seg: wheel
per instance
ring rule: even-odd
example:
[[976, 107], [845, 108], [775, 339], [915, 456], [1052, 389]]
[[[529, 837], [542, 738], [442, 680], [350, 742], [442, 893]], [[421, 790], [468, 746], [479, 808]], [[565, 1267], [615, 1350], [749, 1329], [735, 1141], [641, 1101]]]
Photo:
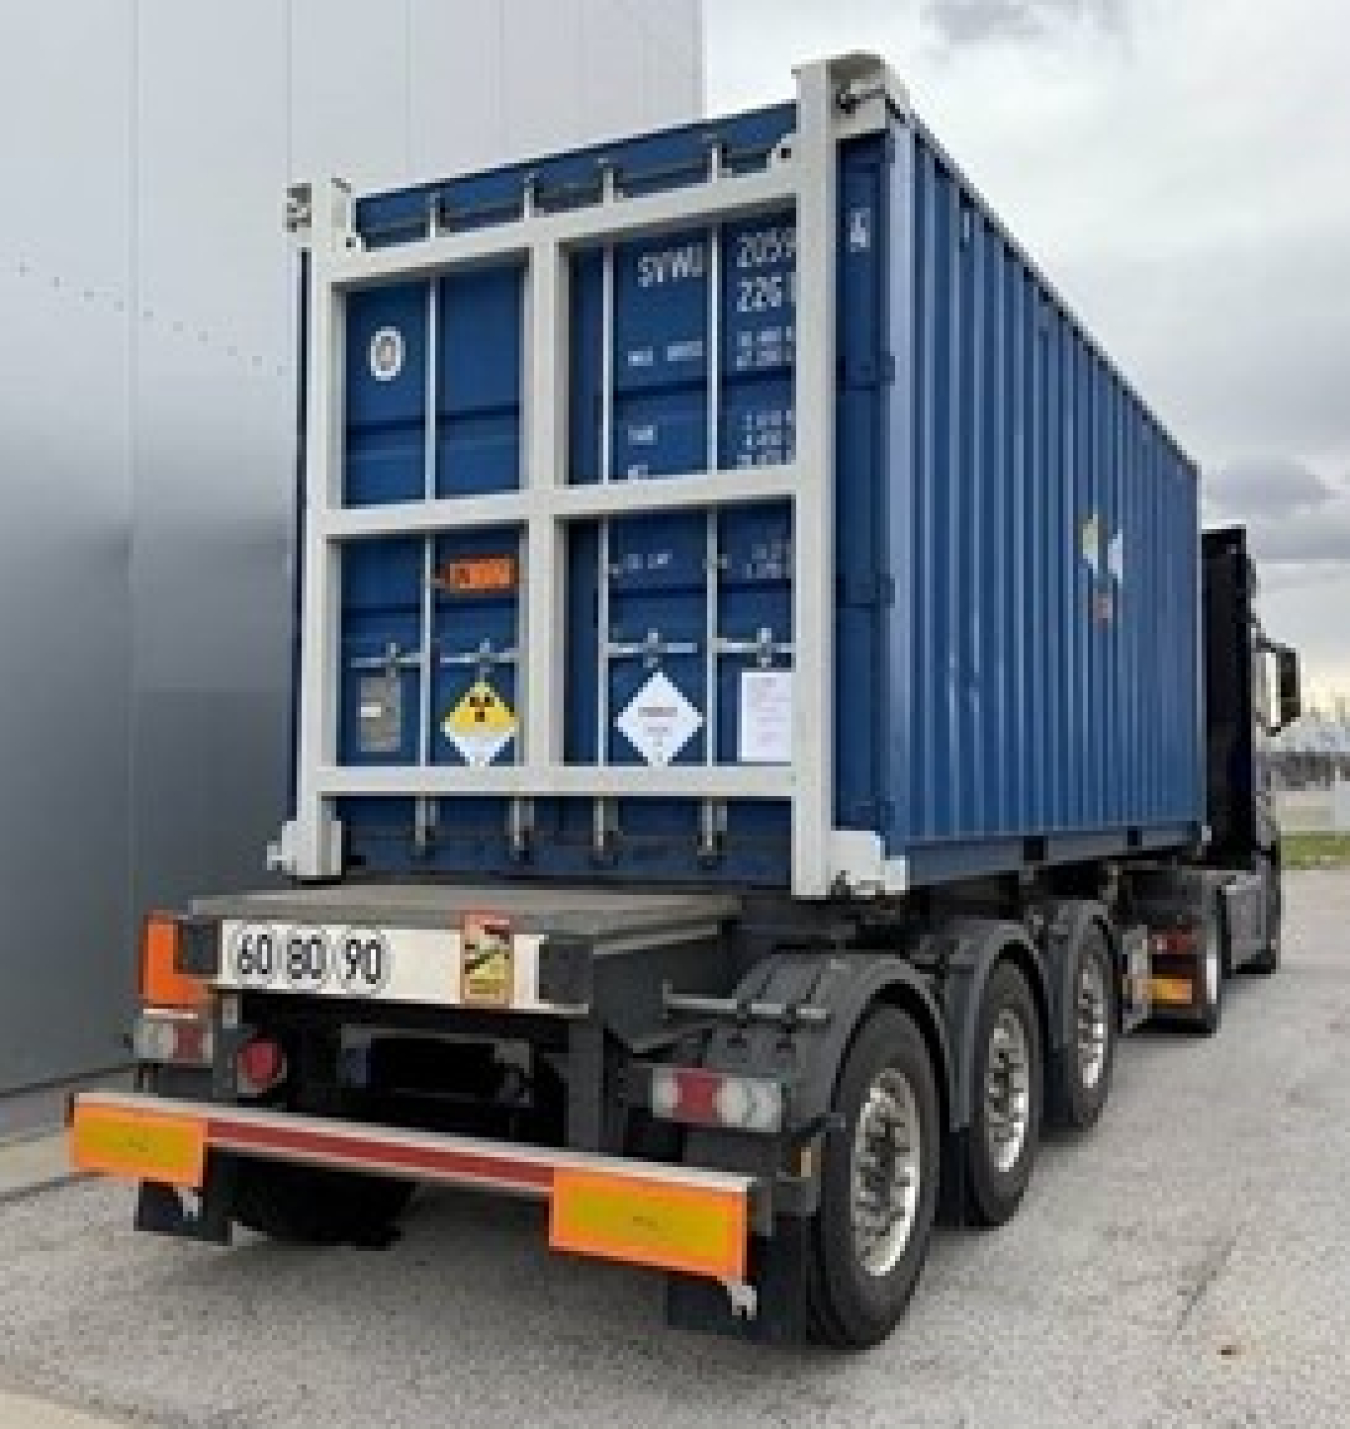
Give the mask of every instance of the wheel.
[[1100, 926], [1093, 922], [1078, 943], [1069, 981], [1074, 1010], [1073, 1038], [1057, 1063], [1053, 1099], [1055, 1119], [1062, 1125], [1078, 1130], [1088, 1130], [1098, 1119], [1109, 1095], [1118, 1030], [1118, 983], [1111, 949]]
[[901, 1010], [881, 1007], [870, 1014], [857, 1032], [836, 1084], [833, 1107], [842, 1119], [842, 1128], [825, 1139], [820, 1206], [811, 1231], [810, 1304], [813, 1329], [817, 1337], [839, 1346], [859, 1348], [875, 1344], [889, 1334], [907, 1306], [924, 1263], [936, 1211], [939, 1171], [940, 1115], [934, 1072], [927, 1047], [914, 1021]]
[[413, 1195], [415, 1184], [403, 1180], [294, 1164], [240, 1158], [237, 1162], [232, 1217], [250, 1229], [277, 1241], [322, 1245], [347, 1243], [370, 1247], [386, 1247], [396, 1236], [395, 1225]]
[[1036, 1007], [1025, 977], [1011, 961], [997, 964], [986, 983], [976, 1031], [972, 1118], [966, 1141], [966, 1212], [974, 1223], [992, 1226], [1005, 1223], [1017, 1209], [1030, 1178], [1039, 1139], [1043, 1092], [1042, 1044]]
[[1269, 976], [1278, 970], [1281, 957], [1282, 925], [1282, 891], [1278, 868], [1270, 858], [1260, 858], [1256, 869], [1265, 878], [1266, 902], [1266, 940], [1262, 950], [1244, 965], [1243, 969]]
[[1218, 1030], [1222, 1019], [1223, 993], [1223, 963], [1222, 940], [1217, 916], [1212, 907], [1205, 916], [1200, 932], [1198, 1000], [1193, 1017], [1193, 1027], [1201, 1036], [1211, 1036]]

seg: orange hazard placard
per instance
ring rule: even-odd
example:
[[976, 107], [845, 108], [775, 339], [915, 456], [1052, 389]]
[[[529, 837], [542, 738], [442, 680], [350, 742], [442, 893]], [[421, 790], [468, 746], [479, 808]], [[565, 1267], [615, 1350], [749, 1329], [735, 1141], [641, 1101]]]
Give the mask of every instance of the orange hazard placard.
[[517, 583], [516, 559], [511, 554], [462, 558], [448, 561], [439, 568], [436, 581], [437, 587], [446, 593], [467, 595], [513, 591]]

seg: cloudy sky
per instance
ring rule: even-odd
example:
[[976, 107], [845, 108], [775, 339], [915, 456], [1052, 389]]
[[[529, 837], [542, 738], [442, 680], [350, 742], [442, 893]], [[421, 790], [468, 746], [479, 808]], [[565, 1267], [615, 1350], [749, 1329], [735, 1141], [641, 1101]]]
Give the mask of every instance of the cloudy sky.
[[1343, 0], [808, 0], [706, 0], [709, 104], [712, 112], [754, 105], [789, 92], [792, 64], [817, 55], [864, 47], [884, 53], [909, 86], [916, 107], [1205, 470], [1207, 517], [1248, 521], [1263, 565], [1264, 614], [1271, 633], [1299, 644], [1313, 688], [1350, 695], [1350, 78], [1350, 6]]

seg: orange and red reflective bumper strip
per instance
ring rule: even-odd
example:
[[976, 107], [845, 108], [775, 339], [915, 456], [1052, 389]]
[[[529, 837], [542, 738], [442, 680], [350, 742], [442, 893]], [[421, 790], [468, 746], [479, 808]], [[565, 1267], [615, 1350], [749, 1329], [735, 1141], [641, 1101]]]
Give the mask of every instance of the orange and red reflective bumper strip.
[[554, 1249], [734, 1282], [746, 1280], [751, 1198], [757, 1183], [747, 1176], [453, 1136], [440, 1136], [274, 1111], [120, 1093], [87, 1093], [75, 1099], [71, 1130], [72, 1160], [79, 1170], [200, 1190], [204, 1184], [206, 1155], [213, 1151], [448, 1184], [483, 1187], [547, 1200], [550, 1207], [550, 1245]]

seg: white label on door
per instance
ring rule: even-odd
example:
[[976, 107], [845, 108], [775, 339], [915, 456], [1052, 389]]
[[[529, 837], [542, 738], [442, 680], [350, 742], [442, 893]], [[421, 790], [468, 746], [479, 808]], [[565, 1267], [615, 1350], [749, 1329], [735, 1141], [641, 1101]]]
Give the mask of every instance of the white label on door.
[[738, 740], [739, 762], [751, 764], [784, 764], [792, 762], [792, 672], [781, 670], [745, 670], [740, 675], [740, 710]]
[[644, 684], [617, 718], [616, 726], [649, 765], [664, 767], [670, 764], [705, 723], [701, 714], [663, 672], [658, 670]]

